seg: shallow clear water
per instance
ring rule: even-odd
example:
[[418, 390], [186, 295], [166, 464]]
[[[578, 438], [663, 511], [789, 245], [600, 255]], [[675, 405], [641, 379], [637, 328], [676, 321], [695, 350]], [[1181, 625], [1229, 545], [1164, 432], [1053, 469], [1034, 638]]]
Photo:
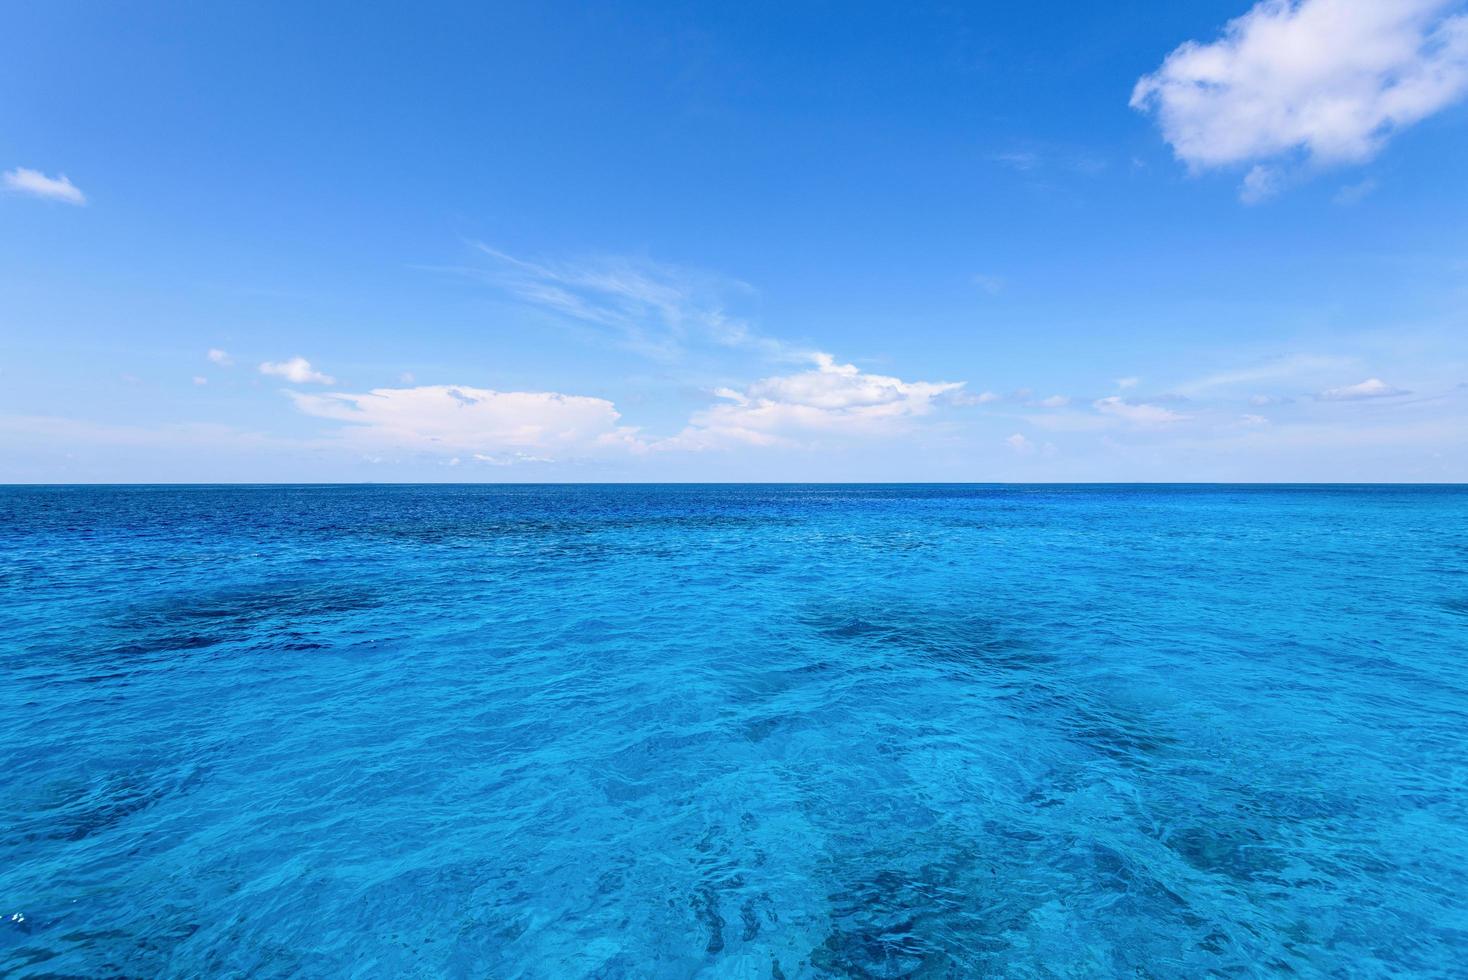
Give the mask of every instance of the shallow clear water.
[[0, 974], [718, 977], [1236, 974], [1461, 975], [1468, 952], [1468, 490], [1460, 488], [982, 487], [564, 487], [0, 488]]

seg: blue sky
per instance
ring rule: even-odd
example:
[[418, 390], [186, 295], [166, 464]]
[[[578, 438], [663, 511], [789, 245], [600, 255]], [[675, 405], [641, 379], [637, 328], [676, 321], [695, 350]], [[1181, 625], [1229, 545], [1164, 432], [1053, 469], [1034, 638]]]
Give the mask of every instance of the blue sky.
[[832, 4], [25, 4], [8, 11], [0, 62], [0, 481], [809, 480], [1468, 480], [1468, 5], [1440, 0], [1303, 0], [1259, 3]]

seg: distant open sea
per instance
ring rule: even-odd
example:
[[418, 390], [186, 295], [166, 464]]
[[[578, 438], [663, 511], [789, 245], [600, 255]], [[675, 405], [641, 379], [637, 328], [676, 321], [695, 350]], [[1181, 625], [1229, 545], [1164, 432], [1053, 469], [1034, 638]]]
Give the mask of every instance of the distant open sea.
[[0, 976], [733, 977], [1468, 975], [1468, 488], [1373, 486], [564, 486], [0, 487]]

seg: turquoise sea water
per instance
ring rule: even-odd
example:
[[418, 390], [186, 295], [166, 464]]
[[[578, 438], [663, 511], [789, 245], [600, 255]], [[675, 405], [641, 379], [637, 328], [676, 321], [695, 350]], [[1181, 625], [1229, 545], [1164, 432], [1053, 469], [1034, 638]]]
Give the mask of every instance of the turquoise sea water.
[[1468, 932], [1468, 489], [1381, 487], [464, 487], [8, 488], [0, 496], [0, 974], [7, 976], [854, 977], [1320, 975], [1466, 975]]

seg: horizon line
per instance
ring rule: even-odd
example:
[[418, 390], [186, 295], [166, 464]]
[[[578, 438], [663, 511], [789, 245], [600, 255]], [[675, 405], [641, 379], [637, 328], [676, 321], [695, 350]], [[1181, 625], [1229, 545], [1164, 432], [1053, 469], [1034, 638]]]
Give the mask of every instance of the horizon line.
[[1024, 481], [669, 481], [222, 481], [108, 482], [104, 481], [0, 483], [0, 489], [92, 488], [286, 488], [403, 487], [647, 487], [670, 486], [710, 487], [781, 487], [804, 486], [849, 487], [1276, 487], [1437, 487], [1468, 488], [1468, 482], [1436, 481]]

